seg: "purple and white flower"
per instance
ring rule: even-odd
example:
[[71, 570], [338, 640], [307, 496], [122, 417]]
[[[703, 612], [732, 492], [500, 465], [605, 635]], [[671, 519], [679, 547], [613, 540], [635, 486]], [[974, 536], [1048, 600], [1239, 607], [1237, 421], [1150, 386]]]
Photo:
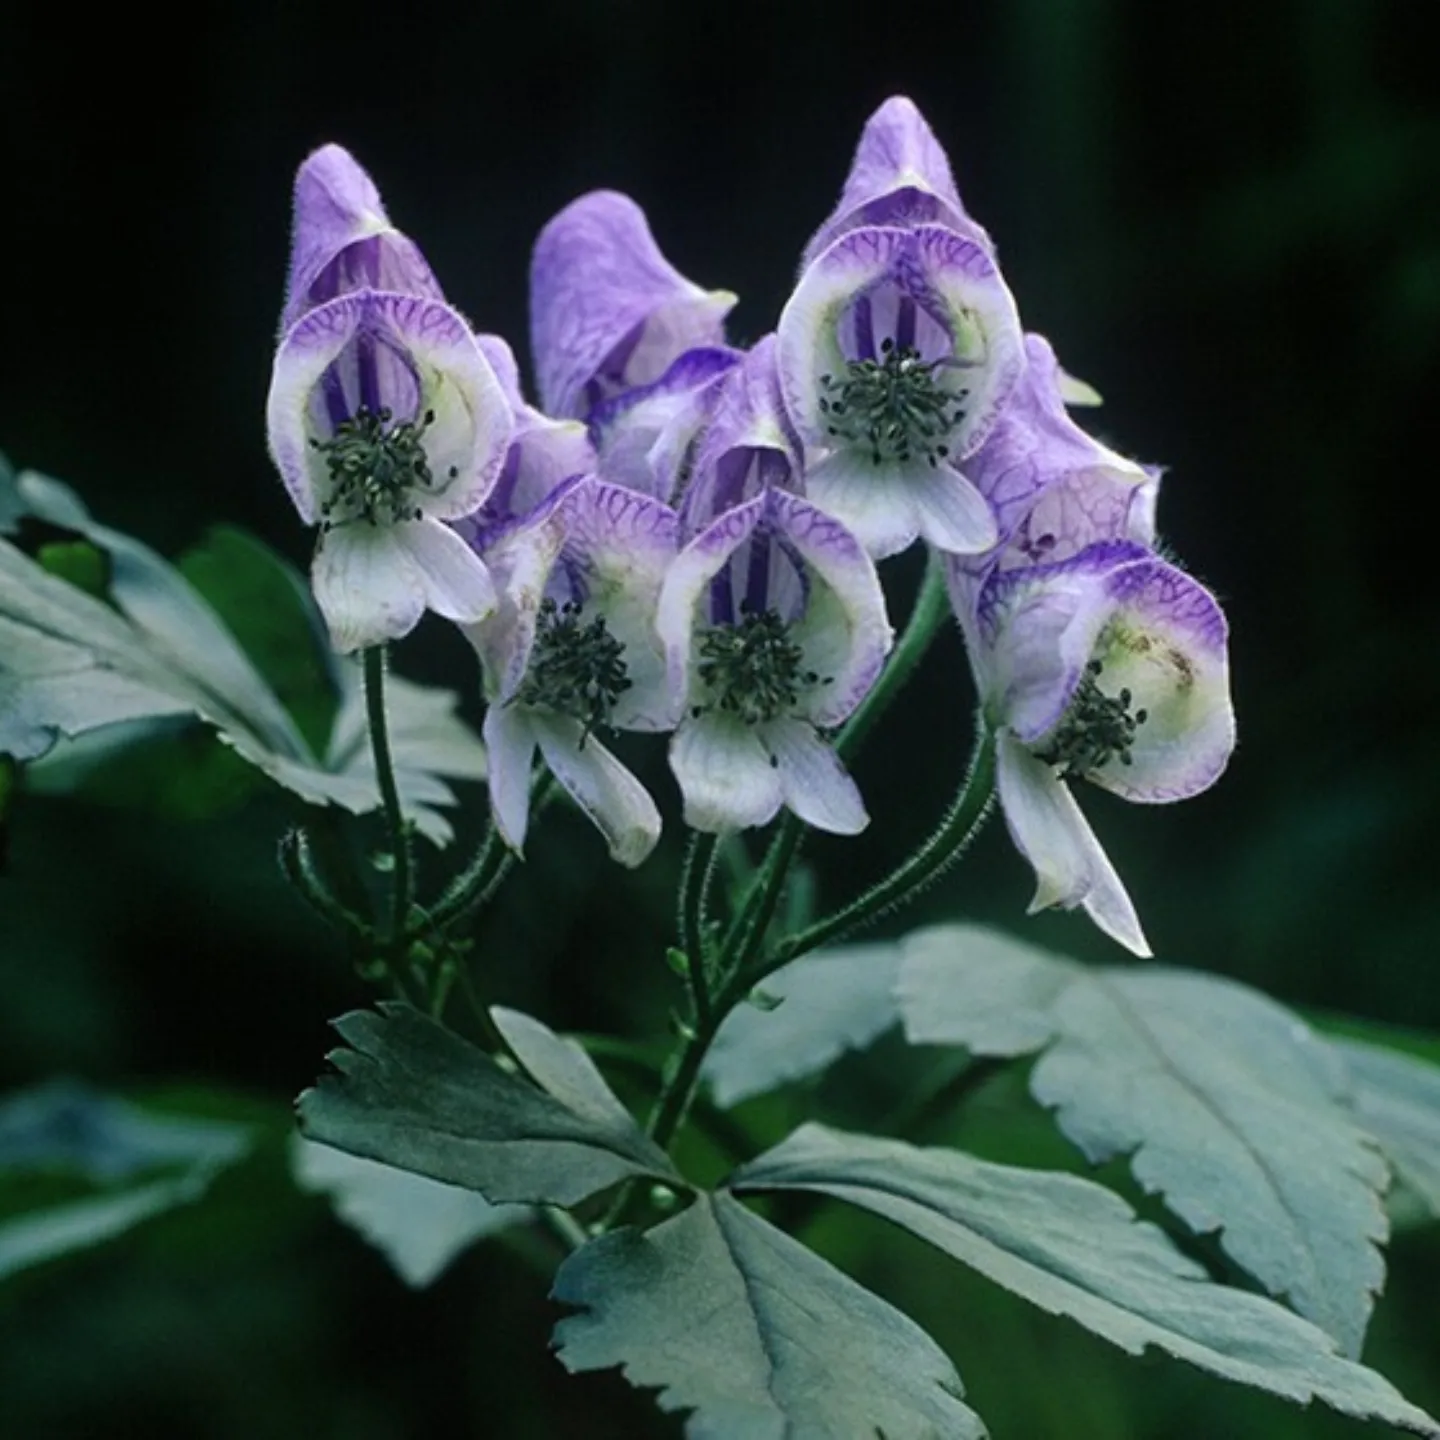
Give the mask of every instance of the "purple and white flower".
[[529, 514], [482, 538], [483, 552], [499, 584], [500, 604], [494, 616], [464, 631], [480, 655], [489, 707], [482, 730], [488, 753], [492, 810], [501, 836], [516, 852], [523, 849], [528, 826], [531, 768], [537, 747], [557, 780], [603, 833], [613, 858], [628, 867], [642, 863], [659, 839], [661, 818], [647, 791], [601, 742], [596, 733], [607, 729], [666, 730], [674, 724], [673, 703], [654, 623], [662, 581], [678, 548], [677, 516], [669, 508], [627, 489], [585, 477], [565, 483]]
[[[335, 647], [345, 653], [404, 636], [428, 608], [459, 622], [475, 622], [495, 607], [494, 583], [482, 561], [449, 524], [479, 508], [495, 481], [509, 441], [512, 420], [502, 389], [464, 319], [439, 298], [433, 276], [411, 243], [389, 227], [369, 179], [345, 152], [331, 145], [306, 161], [297, 180], [294, 252], [284, 331], [277, 350], [266, 409], [271, 455], [303, 520], [321, 528], [311, 580]], [[413, 286], [408, 292], [378, 287], [389, 284]]]
[[666, 575], [657, 618], [674, 697], [683, 714], [671, 742], [670, 761], [683, 795], [685, 822], [696, 829], [720, 833], [766, 824], [783, 805], [814, 827], [841, 834], [857, 834], [869, 821], [858, 789], [821, 733], [846, 719], [874, 683], [893, 639], [877, 574], [862, 546], [840, 523], [797, 495], [769, 488], [720, 514], [689, 541]]
[[840, 518], [876, 559], [901, 551], [919, 537], [948, 553], [977, 554], [993, 549], [1000, 535], [992, 508], [968, 475], [968, 462], [986, 441], [1023, 372], [1026, 356], [1015, 304], [990, 255], [978, 241], [943, 226], [921, 225], [908, 228], [864, 226], [843, 233], [806, 268], [778, 323], [779, 375], [787, 409], [805, 448], [806, 492], [817, 505]]
[[1101, 929], [1138, 955], [1150, 953], [1131, 900], [1066, 784], [1082, 778], [1134, 802], [1163, 804], [1196, 795], [1219, 778], [1234, 746], [1235, 726], [1229, 691], [1226, 620], [1213, 596], [1193, 579], [1139, 544], [1106, 541], [1060, 562], [993, 573], [981, 590], [975, 615], [962, 618], [975, 638], [971, 651], [986, 720], [996, 735], [998, 789], [1010, 835], [1036, 871], [1038, 885], [1030, 909], [1082, 906]]
[[626, 195], [598, 190], [578, 198], [549, 221], [538, 237], [532, 258], [530, 284], [532, 347], [542, 408], [553, 415], [585, 419], [600, 402], [633, 387], [657, 381], [687, 349], [724, 345], [723, 319], [737, 301], [730, 292], [704, 290], [681, 275], [662, 255], [640, 207]]
[[840, 236], [858, 227], [879, 225], [907, 228], [923, 224], [941, 225], [976, 242], [990, 255], [994, 248], [986, 232], [966, 213], [955, 184], [947, 155], [918, 108], [905, 96], [894, 96], [883, 103], [865, 123], [842, 193], [834, 210], [805, 247], [802, 270]]

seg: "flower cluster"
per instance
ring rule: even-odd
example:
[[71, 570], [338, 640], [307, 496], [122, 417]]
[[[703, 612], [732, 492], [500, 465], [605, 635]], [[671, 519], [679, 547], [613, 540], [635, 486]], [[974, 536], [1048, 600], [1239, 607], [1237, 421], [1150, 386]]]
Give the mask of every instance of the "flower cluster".
[[515, 850], [525, 843], [535, 751], [629, 866], [641, 862], [660, 835], [657, 804], [607, 745], [613, 731], [665, 732], [688, 826], [718, 833], [769, 823], [783, 806], [817, 828], [851, 835], [868, 822], [862, 798], [830, 742], [880, 676], [893, 638], [877, 564], [920, 541], [941, 555], [995, 749], [999, 793], [1013, 839], [1038, 873], [1034, 906], [1080, 906], [1123, 945], [1147, 953], [1134, 909], [1069, 790], [1079, 778], [1139, 802], [1181, 799], [1213, 783], [1233, 747], [1224, 618], [1210, 593], [1154, 550], [1158, 474], [1087, 435], [1067, 408], [1099, 399], [1061, 369], [1045, 339], [1025, 333], [989, 236], [965, 211], [944, 152], [913, 103], [897, 96], [868, 121], [837, 205], [803, 250], [798, 279], [773, 331], [744, 351], [728, 343], [723, 325], [736, 297], [692, 283], [664, 258], [638, 205], [613, 191], [582, 195], [541, 230], [531, 269], [531, 342], [539, 406], [525, 400], [509, 346], [473, 330], [446, 302], [419, 250], [389, 223], [373, 185], [348, 154], [329, 146], [305, 162], [296, 189], [295, 243], [269, 407], [271, 452], [304, 519], [320, 524], [313, 583], [337, 647], [348, 651], [404, 635], [427, 607], [462, 625], [482, 664], [493, 818]]

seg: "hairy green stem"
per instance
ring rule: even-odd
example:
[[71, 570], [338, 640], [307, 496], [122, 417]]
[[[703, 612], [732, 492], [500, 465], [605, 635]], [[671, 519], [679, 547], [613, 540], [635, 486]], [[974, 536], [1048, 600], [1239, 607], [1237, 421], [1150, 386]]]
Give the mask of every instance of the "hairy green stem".
[[364, 651], [364, 682], [368, 723], [375, 768], [387, 825], [393, 869], [390, 874], [391, 906], [389, 937], [392, 944], [397, 946], [405, 932], [411, 901], [411, 853], [409, 837], [401, 806], [389, 738], [384, 695], [386, 657], [384, 646], [375, 646]]
[[711, 1002], [706, 960], [705, 929], [707, 891], [712, 881], [717, 839], [716, 835], [698, 832], [691, 834], [683, 862], [677, 899], [679, 940], [686, 957], [686, 967], [696, 1022], [702, 1025], [708, 1021]]

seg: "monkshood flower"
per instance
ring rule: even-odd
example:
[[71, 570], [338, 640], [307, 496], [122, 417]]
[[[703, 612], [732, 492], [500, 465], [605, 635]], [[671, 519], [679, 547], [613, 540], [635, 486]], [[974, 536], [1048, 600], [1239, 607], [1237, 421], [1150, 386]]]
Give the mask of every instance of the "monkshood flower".
[[500, 603], [493, 617], [463, 629], [481, 657], [488, 708], [483, 727], [493, 814], [501, 837], [516, 851], [522, 850], [527, 832], [532, 761], [537, 747], [554, 776], [604, 835], [612, 857], [628, 867], [642, 863], [659, 838], [661, 818], [648, 792], [598, 739], [604, 729], [668, 730], [675, 721], [664, 662], [654, 629], [661, 582], [678, 549], [677, 517], [668, 507], [628, 490], [586, 476], [563, 484], [529, 514], [502, 526], [479, 542], [499, 585]]
[[665, 647], [673, 695], [684, 710], [671, 742], [670, 761], [682, 791], [686, 824], [717, 834], [765, 824], [785, 805], [816, 829], [855, 834], [869, 822], [859, 791], [820, 732], [842, 723], [872, 686], [893, 639], [876, 570], [860, 544], [840, 523], [797, 495], [769, 488], [715, 518], [684, 547], [666, 577], [659, 605], [658, 630]]
[[580, 197], [552, 218], [540, 233], [533, 253], [530, 277], [532, 348], [542, 409], [556, 416], [587, 418], [597, 404], [625, 390], [657, 380], [688, 349], [723, 345], [723, 319], [737, 301], [729, 291], [705, 291], [675, 270], [659, 251], [641, 207], [620, 193], [599, 190]]
[[1097, 926], [1139, 956], [1150, 953], [1132, 903], [1067, 784], [1081, 778], [1134, 802], [1163, 803], [1184, 799], [1206, 789], [1221, 775], [1233, 748], [1236, 728], [1229, 694], [1226, 621], [1215, 599], [1194, 580], [1141, 545], [1104, 541], [1060, 562], [993, 573], [980, 593], [976, 614], [965, 622], [976, 638], [971, 650], [986, 719], [996, 735], [998, 790], [1010, 835], [1036, 871], [1038, 885], [1030, 909], [1083, 906]]
[[712, 415], [724, 378], [741, 360], [741, 351], [716, 346], [692, 349], [679, 356], [657, 381], [630, 389], [598, 405], [589, 415], [589, 433], [599, 455], [599, 472], [603, 479], [632, 488], [670, 504], [674, 502], [691, 462], [695, 442]]
[[[428, 608], [451, 620], [473, 622], [495, 607], [495, 587], [483, 562], [448, 523], [470, 514], [486, 499], [504, 458], [511, 428], [511, 414], [500, 385], [464, 319], [437, 297], [433, 276], [411, 244], [388, 228], [368, 176], [338, 147], [327, 147], [303, 165], [296, 189], [294, 257], [286, 316], [295, 315], [279, 341], [266, 410], [271, 455], [302, 518], [321, 529], [312, 571], [313, 590], [337, 650], [348, 652], [404, 636]], [[414, 286], [409, 292], [374, 287], [381, 283]]]
[[885, 225], [905, 228], [921, 224], [938, 224], [967, 237], [993, 255], [993, 246], [986, 232], [966, 213], [957, 190], [946, 153], [915, 104], [905, 96], [889, 98], [866, 122], [838, 204], [804, 249], [802, 269], [845, 232], [862, 226]]
[[1012, 297], [983, 245], [947, 227], [924, 225], [907, 228], [865, 226], [843, 233], [806, 268], [778, 323], [779, 373], [787, 409], [805, 447], [806, 492], [815, 503], [844, 521], [876, 559], [896, 553], [920, 537], [943, 551], [974, 555], [993, 549], [1000, 536], [990, 505], [968, 476], [967, 463], [988, 437], [1024, 370], [1025, 358], [1020, 324]]

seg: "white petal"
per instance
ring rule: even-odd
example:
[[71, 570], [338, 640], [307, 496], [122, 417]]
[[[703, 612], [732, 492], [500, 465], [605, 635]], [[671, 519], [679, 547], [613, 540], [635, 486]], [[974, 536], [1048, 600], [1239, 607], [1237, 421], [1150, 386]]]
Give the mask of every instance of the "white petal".
[[633, 774], [591, 735], [586, 736], [580, 723], [567, 717], [554, 716], [533, 711], [532, 723], [545, 760], [555, 777], [605, 837], [611, 857], [626, 867], [635, 868], [647, 858], [660, 837], [661, 817], [649, 793]]
[[495, 824], [506, 844], [518, 853], [523, 850], [528, 824], [532, 760], [537, 741], [530, 713], [525, 707], [495, 702], [488, 707], [482, 731], [488, 758], [488, 785]]
[[671, 739], [670, 763], [684, 797], [684, 822], [696, 830], [720, 833], [762, 825], [774, 818], [784, 800], [781, 780], [755, 730], [737, 719], [713, 712], [685, 718]]
[[321, 535], [312, 567], [312, 583], [317, 603], [326, 621], [336, 651], [347, 653], [405, 636], [418, 622], [425, 608], [425, 587], [416, 566], [393, 528], [356, 523], [339, 526]]
[[1055, 774], [1053, 768], [1032, 756], [1014, 736], [1002, 733], [997, 740], [998, 788], [1008, 828], [1017, 847], [1035, 869], [1038, 883], [1029, 913], [1055, 905], [1068, 909], [1082, 904], [1099, 928], [1137, 955], [1147, 958], [1151, 954], [1130, 899], [1069, 789]]
[[785, 804], [801, 819], [815, 828], [838, 834], [855, 835], [868, 826], [869, 818], [857, 786], [832, 750], [808, 722], [783, 718], [760, 726], [760, 740], [775, 758]]
[[1000, 539], [995, 516], [989, 504], [970, 481], [948, 466], [939, 465], [912, 474], [909, 482], [911, 499], [919, 524], [921, 538], [943, 551], [962, 554], [980, 554], [992, 548]]
[[414, 560], [424, 588], [426, 606], [444, 618], [465, 624], [478, 622], [493, 612], [497, 603], [495, 586], [486, 564], [456, 532], [438, 520], [425, 519], [400, 523], [395, 528], [396, 538]]
[[904, 550], [920, 533], [920, 518], [911, 490], [911, 481], [916, 469], [926, 469], [925, 464], [902, 466], [892, 463], [874, 464], [868, 454], [849, 448], [838, 450], [806, 471], [806, 495], [815, 505], [841, 521], [853, 533], [873, 558], [880, 559]]

